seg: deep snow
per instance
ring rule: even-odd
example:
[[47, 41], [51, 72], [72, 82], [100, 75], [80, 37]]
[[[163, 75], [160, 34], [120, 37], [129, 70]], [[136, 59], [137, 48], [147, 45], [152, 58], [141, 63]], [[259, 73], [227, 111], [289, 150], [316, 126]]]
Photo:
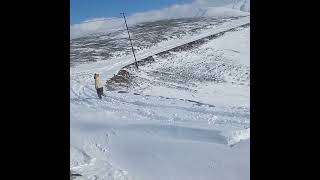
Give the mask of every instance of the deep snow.
[[[182, 52], [178, 52], [167, 58], [155, 57], [156, 62], [142, 67], [140, 71], [132, 71], [131, 73], [140, 78], [158, 80], [153, 76], [147, 73], [166, 69], [167, 72], [182, 74], [186, 72], [195, 72], [189, 81], [175, 82], [163, 75], [162, 84], [178, 84], [196, 91], [192, 91], [150, 83], [152, 81], [141, 81], [141, 86], [130, 87], [127, 93], [119, 93], [115, 91], [108, 91], [102, 101], [98, 99], [94, 87], [93, 74], [99, 72], [106, 81], [124, 66], [132, 62], [132, 57], [128, 56], [71, 67], [70, 82], [70, 113], [71, 139], [70, 150], [71, 154], [70, 167], [72, 171], [81, 174], [81, 178], [92, 179], [134, 179], [138, 180], [165, 179], [169, 180], [184, 179], [218, 179], [222, 180], [235, 179], [245, 180], [249, 179], [250, 170], [250, 96], [250, 59], [249, 55], [250, 45], [250, 26], [226, 34], [203, 45], [198, 48]], [[138, 60], [179, 45], [199, 39], [249, 22], [250, 17], [246, 17], [224, 23], [214, 29], [204, 30], [199, 34], [169, 41], [161, 42], [153, 47], [142, 50], [137, 54]], [[204, 81], [198, 81], [205, 75], [218, 75], [224, 81], [218, 82], [208, 80]], [[214, 67], [210, 72], [202, 70], [205, 66]], [[223, 63], [230, 69], [224, 69], [220, 66], [215, 66]], [[179, 80], [179, 76], [175, 76], [175, 80]], [[196, 71], [193, 67], [201, 70]]]

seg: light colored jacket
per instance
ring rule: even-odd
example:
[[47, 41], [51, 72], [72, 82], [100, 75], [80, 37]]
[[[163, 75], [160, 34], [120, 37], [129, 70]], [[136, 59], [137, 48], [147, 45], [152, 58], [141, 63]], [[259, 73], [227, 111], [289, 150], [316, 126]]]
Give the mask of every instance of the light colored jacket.
[[95, 77], [95, 87], [96, 89], [101, 88], [103, 87], [103, 83], [102, 82], [99, 74], [96, 74]]

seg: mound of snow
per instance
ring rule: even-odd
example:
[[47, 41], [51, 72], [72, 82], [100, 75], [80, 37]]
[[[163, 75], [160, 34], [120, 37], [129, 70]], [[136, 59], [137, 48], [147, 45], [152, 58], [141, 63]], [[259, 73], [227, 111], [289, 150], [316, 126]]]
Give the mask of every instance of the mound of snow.
[[229, 145], [233, 145], [243, 140], [251, 139], [250, 138], [250, 128], [246, 128], [248, 129], [237, 130], [232, 132], [230, 136], [228, 138], [228, 143]]
[[84, 152], [72, 146], [70, 146], [70, 167], [72, 168], [77, 167], [83, 165], [85, 165], [89, 163], [91, 159], [89, 155], [88, 155]]

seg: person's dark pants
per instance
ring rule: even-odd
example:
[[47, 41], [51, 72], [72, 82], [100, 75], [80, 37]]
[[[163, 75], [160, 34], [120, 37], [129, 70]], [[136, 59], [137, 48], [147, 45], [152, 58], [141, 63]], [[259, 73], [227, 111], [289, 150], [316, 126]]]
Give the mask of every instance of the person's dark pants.
[[102, 99], [102, 95], [104, 95], [103, 92], [103, 87], [100, 88], [99, 89], [98, 87], [97, 92], [99, 99]]

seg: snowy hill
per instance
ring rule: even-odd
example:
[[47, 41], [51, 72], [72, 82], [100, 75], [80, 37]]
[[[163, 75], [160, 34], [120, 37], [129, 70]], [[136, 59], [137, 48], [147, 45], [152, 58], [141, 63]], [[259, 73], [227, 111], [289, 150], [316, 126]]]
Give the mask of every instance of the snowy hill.
[[[133, 60], [124, 31], [117, 31], [110, 33], [101, 33], [71, 40], [70, 95], [70, 113], [71, 138], [70, 150], [71, 154], [70, 168], [73, 173], [82, 175], [73, 178], [78, 179], [129, 180], [174, 180], [178, 179], [191, 180], [197, 179], [242, 180], [250, 179], [250, 50], [250, 17], [203, 18], [187, 18], [149, 22], [135, 25], [132, 29], [134, 44], [137, 49], [137, 58], [139, 62], [138, 71], [133, 65]], [[106, 96], [102, 100], [98, 99], [94, 87], [93, 74], [99, 72], [106, 83]]]
[[[199, 34], [205, 30], [211, 29], [229, 21], [240, 18], [238, 17], [219, 18], [205, 17], [199, 17], [195, 18], [187, 18], [167, 20], [163, 20], [151, 22], [141, 23], [129, 28], [135, 49], [138, 52], [144, 49], [147, 49], [160, 43], [161, 42], [178, 39], [189, 36], [193, 36]], [[101, 61], [123, 56], [126, 55], [131, 55], [131, 48], [128, 39], [126, 30], [122, 28], [121, 30], [117, 30], [112, 32], [100, 33], [80, 38], [72, 39], [70, 43], [70, 62], [71, 66], [76, 65], [80, 63]]]
[[[233, 86], [237, 87], [242, 86], [248, 89], [250, 85], [249, 38], [249, 25], [245, 25], [228, 31], [224, 34], [216, 35], [217, 40], [210, 41], [210, 37], [201, 40], [203, 44], [199, 47], [200, 42], [197, 42], [195, 47], [189, 47], [192, 45], [181, 46], [168, 51], [162, 52], [148, 58], [144, 59], [144, 63], [138, 63], [140, 67], [137, 71], [134, 63], [128, 66], [124, 67], [120, 73], [127, 72], [128, 78], [121, 80], [124, 82], [117, 83], [111, 79], [106, 86], [111, 90], [115, 90], [131, 91], [156, 95], [171, 96], [176, 98], [180, 98], [184, 97], [190, 99], [214, 104], [220, 101], [230, 103], [222, 95], [223, 99], [213, 96], [211, 89], [218, 90], [220, 85], [224, 86], [230, 85], [231, 90]], [[234, 92], [233, 103], [241, 102], [241, 95]], [[242, 104], [248, 104], [246, 97]], [[201, 93], [197, 99], [197, 92]], [[224, 90], [224, 93], [228, 92], [231, 93], [233, 92]], [[116, 80], [121, 78], [117, 76]], [[182, 94], [180, 91], [184, 91]], [[234, 43], [236, 40], [237, 44]]]

